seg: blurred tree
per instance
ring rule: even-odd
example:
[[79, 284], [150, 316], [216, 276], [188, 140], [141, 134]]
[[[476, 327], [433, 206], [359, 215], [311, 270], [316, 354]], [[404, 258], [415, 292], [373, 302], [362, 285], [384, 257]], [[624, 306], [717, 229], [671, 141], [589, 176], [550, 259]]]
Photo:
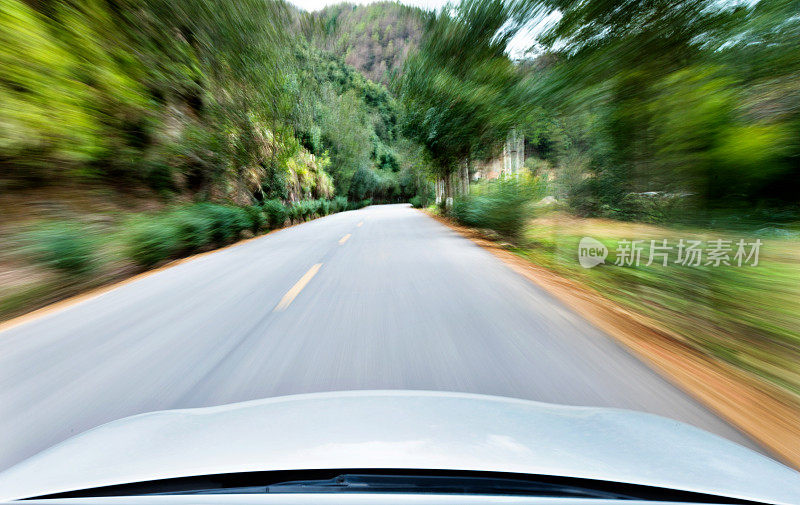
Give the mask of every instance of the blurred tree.
[[466, 0], [457, 6], [444, 9], [429, 19], [419, 49], [406, 60], [401, 76], [395, 84], [399, 95], [405, 106], [405, 130], [408, 136], [423, 145], [436, 176], [444, 180], [446, 197], [452, 197], [451, 176], [459, 167], [476, 157], [476, 151], [498, 144], [526, 113], [533, 103], [528, 87], [523, 85], [522, 75], [505, 53], [509, 42], [529, 20], [531, 14], [524, 4], [499, 0]]
[[[798, 2], [771, 0], [754, 3], [658, 0], [653, 2], [591, 0], [587, 2], [543, 0], [544, 13], [558, 11], [562, 16], [538, 41], [547, 53], [525, 65], [537, 95], [551, 121], [533, 118], [528, 122], [532, 135], [552, 142], [559, 154], [543, 153], [543, 157], [567, 159], [576, 150], [589, 156], [589, 178], [583, 178], [572, 189], [584, 212], [613, 213], [629, 192], [668, 191], [697, 194], [704, 203], [746, 201], [766, 196], [776, 180], [789, 181], [797, 172], [797, 142], [792, 140], [796, 113], [759, 118], [747, 104], [757, 102], [752, 81], [768, 73], [773, 76], [797, 73], [797, 16], [786, 16]], [[782, 67], [767, 70], [746, 55], [758, 56]], [[769, 88], [792, 103], [786, 84], [779, 90], [765, 83], [762, 89]], [[775, 43], [765, 41], [774, 34]]]
[[327, 169], [332, 173], [338, 191], [346, 194], [353, 174], [360, 168], [396, 171], [399, 106], [384, 86], [371, 82], [333, 55], [321, 52], [305, 39], [319, 35], [317, 20], [278, 0], [187, 0], [176, 3], [165, 0], [107, 0], [27, 2], [20, 0], [0, 0], [0, 64], [0, 98], [6, 106], [0, 110], [0, 161], [6, 174], [56, 182], [66, 174], [95, 177], [124, 188], [144, 183], [161, 192], [187, 190], [203, 197], [233, 199], [242, 203], [267, 197], [295, 198], [311, 193], [327, 194]]

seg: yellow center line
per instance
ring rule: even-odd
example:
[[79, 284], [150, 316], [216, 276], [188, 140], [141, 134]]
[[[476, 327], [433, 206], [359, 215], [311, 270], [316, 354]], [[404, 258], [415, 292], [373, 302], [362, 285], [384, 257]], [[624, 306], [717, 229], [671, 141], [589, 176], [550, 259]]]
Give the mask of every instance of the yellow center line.
[[363, 221], [362, 221], [358, 223], [357, 226], [357, 227], [361, 227], [363, 225]]
[[323, 264], [319, 263], [312, 266], [301, 278], [283, 297], [277, 305], [274, 310], [276, 312], [285, 310], [314, 276]]
[[347, 234], [341, 238], [338, 242], [341, 245], [345, 243], [351, 236], [351, 234]]

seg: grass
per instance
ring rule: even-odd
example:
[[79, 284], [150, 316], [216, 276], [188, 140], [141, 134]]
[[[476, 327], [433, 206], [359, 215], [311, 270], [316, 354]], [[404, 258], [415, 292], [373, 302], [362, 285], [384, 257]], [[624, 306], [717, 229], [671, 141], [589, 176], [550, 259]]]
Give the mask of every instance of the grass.
[[[513, 250], [520, 256], [587, 285], [610, 299], [647, 316], [682, 336], [693, 347], [755, 374], [800, 395], [800, 241], [796, 238], [763, 238], [746, 231], [713, 231], [694, 228], [647, 225], [599, 219], [582, 219], [555, 213], [530, 221], [519, 246]], [[656, 263], [645, 267], [647, 256], [640, 266], [614, 266], [618, 239], [662, 240], [666, 238], [672, 246], [680, 239], [710, 240], [743, 238], [749, 242], [759, 237], [762, 241], [758, 266], [686, 266], [674, 264], [675, 250], [667, 267]], [[581, 268], [577, 258], [578, 242], [585, 236], [596, 238], [609, 248], [609, 255], [605, 263], [590, 269]]]

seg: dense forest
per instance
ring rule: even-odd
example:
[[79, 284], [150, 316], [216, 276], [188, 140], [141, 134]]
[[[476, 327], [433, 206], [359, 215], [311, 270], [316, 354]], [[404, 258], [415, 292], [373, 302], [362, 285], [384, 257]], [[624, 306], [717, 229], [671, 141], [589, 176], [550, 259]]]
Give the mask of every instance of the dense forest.
[[332, 53], [309, 41], [325, 34], [317, 19], [284, 3], [253, 0], [234, 2], [185, 1], [176, 3], [160, 0], [108, 2], [104, 0], [36, 2], [3, 0], [0, 34], [2, 40], [0, 86], [0, 182], [6, 190], [79, 180], [107, 183], [119, 188], [148, 187], [160, 194], [190, 194], [202, 199], [223, 200], [244, 204], [275, 198], [291, 201], [337, 195], [391, 200], [414, 195], [417, 178], [400, 170], [415, 166], [416, 151], [404, 142], [398, 128], [399, 106], [383, 85], [367, 80]]
[[797, 205], [800, 180], [800, 2], [788, 0], [749, 2], [690, 1], [684, 2], [596, 2], [549, 2], [548, 8], [564, 11], [560, 21], [538, 39], [539, 55], [521, 63], [537, 101], [524, 129], [535, 144], [536, 158], [529, 161], [529, 168], [558, 171], [559, 187], [553, 189], [568, 199], [571, 208], [583, 215], [603, 215], [622, 219], [678, 220], [686, 209], [762, 212], [761, 219], [770, 220]]
[[[796, 204], [800, 172], [796, 1], [782, 0], [723, 4], [706, 0], [654, 3], [593, 1], [586, 4], [566, 1], [468, 1], [435, 14], [396, 3], [333, 6], [310, 14], [278, 1], [248, 0], [242, 2], [91, 0], [87, 2], [2, 0], [0, 100], [0, 184], [7, 189], [53, 184], [63, 180], [99, 181], [120, 188], [148, 187], [160, 195], [179, 194], [246, 204], [276, 198], [288, 201], [339, 196], [395, 201], [430, 193], [428, 181], [458, 173], [463, 182], [474, 178], [475, 163], [496, 156], [511, 128], [523, 132], [530, 147], [529, 172], [555, 181], [547, 190], [581, 214], [645, 220], [685, 204], [726, 208], [749, 205], [772, 208]], [[512, 60], [506, 51], [512, 38], [552, 12], [562, 17], [538, 34], [525, 58]]]
[[345, 3], [327, 7], [315, 14], [324, 27], [325, 36], [318, 39], [322, 47], [343, 56], [346, 63], [356, 68], [373, 81], [386, 84], [392, 76], [397, 74], [410, 51], [415, 50], [422, 36], [426, 13], [420, 9], [393, 2], [380, 2], [366, 5], [356, 5]]
[[[429, 18], [418, 50], [411, 53], [394, 85], [406, 109], [406, 134], [424, 146], [434, 174], [444, 180], [448, 196], [453, 196], [451, 178], [456, 173], [461, 181], [472, 178], [475, 163], [497, 154], [497, 150], [512, 128], [525, 135], [529, 145], [526, 173], [551, 181], [547, 191], [583, 216], [598, 215], [626, 219], [674, 219], [693, 209], [695, 217], [710, 209], [775, 209], [795, 206], [800, 185], [800, 59], [797, 55], [800, 26], [798, 2], [787, 0], [766, 0], [755, 3], [724, 3], [707, 0], [642, 2], [630, 1], [464, 1], [457, 8], [444, 10]], [[543, 19], [558, 19], [540, 30], [524, 58], [511, 61], [508, 49], [512, 40]]]

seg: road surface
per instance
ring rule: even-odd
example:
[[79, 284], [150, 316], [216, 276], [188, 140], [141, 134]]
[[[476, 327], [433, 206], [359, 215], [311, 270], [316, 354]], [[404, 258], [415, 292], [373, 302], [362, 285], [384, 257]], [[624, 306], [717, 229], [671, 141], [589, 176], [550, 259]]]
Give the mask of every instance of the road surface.
[[754, 448], [755, 444], [645, 366], [616, 343], [475, 244], [407, 205], [390, 205], [340, 213], [286, 229], [188, 261], [122, 285], [99, 296], [0, 332], [0, 470], [66, 438], [113, 419], [153, 410], [207, 406], [294, 393], [360, 389], [431, 389], [493, 394], [566, 404], [619, 407], [650, 412], [681, 420]]

